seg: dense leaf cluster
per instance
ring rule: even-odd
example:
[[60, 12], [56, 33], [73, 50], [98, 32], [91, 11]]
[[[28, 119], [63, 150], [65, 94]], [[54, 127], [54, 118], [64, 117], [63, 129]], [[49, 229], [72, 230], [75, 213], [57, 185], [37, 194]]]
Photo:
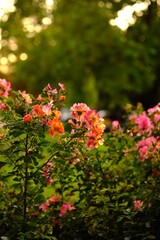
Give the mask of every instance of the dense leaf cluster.
[[[34, 0], [30, 1], [23, 1], [17, 0], [15, 3], [15, 11], [2, 18], [1, 26], [2, 36], [2, 42], [1, 57], [16, 56], [16, 62], [9, 61], [9, 76], [14, 85], [18, 89], [25, 89], [33, 93], [40, 92], [50, 78], [55, 83], [64, 82], [67, 87], [68, 91], [67, 105], [69, 106], [76, 102], [85, 102], [91, 107], [98, 108], [113, 109], [122, 108], [124, 104], [129, 101], [133, 104], [139, 101], [143, 103], [145, 107], [150, 107], [156, 104], [159, 100], [159, 50], [160, 49], [159, 40], [160, 33], [159, 28], [159, 4], [155, 1], [150, 2], [147, 10], [143, 11], [140, 16], [135, 12], [133, 14], [136, 19], [136, 23], [128, 28], [126, 32], [121, 31], [116, 27], [110, 26], [109, 21], [117, 16], [117, 12], [123, 8], [126, 4], [133, 5], [135, 1], [114, 1], [80, 0], [76, 1], [54, 0], [54, 5], [47, 5], [45, 0], [38, 1]], [[19, 56], [25, 52], [27, 58], [23, 62]]]

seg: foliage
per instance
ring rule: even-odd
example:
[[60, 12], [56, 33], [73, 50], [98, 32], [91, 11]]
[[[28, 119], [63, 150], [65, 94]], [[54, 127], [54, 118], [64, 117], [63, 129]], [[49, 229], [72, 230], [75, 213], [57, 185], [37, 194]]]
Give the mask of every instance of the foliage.
[[1, 132], [0, 137], [1, 145], [0, 149], [1, 159], [1, 209], [0, 213], [1, 217], [0, 236], [5, 236], [12, 240], [33, 239], [74, 239], [90, 239], [94, 240], [99, 239], [159, 239], [160, 235], [159, 231], [160, 203], [159, 191], [160, 181], [160, 166], [159, 157], [160, 141], [159, 137], [160, 125], [160, 106], [158, 105], [145, 111], [139, 103], [135, 109], [130, 105], [126, 105], [126, 119], [123, 127], [117, 120], [113, 121], [110, 131], [103, 134], [105, 127], [103, 120], [96, 111], [92, 110], [84, 103], [75, 104], [71, 107], [72, 119], [65, 123], [61, 122], [59, 109], [63, 103], [65, 91], [64, 85], [59, 83], [59, 88], [54, 89], [48, 84], [37, 98], [23, 91], [11, 91], [11, 85], [5, 79], [1, 79], [1, 105]]
[[[65, 103], [69, 106], [76, 102], [84, 101], [92, 108], [104, 108], [117, 110], [129, 101], [134, 104], [138, 101], [143, 102], [147, 107], [156, 104], [159, 100], [159, 61], [159, 6], [157, 1], [150, 1], [149, 8], [138, 16], [135, 11], [133, 14], [137, 22], [124, 33], [117, 28], [110, 25], [109, 21], [117, 16], [117, 12], [128, 4], [132, 5], [137, 1], [114, 1], [80, 0], [74, 1], [54, 0], [54, 5], [47, 6], [45, 0], [38, 1], [34, 0], [30, 1], [25, 1], [17, 0], [15, 3], [15, 11], [2, 18], [1, 28], [2, 34], [2, 42], [1, 57], [15, 56], [16, 61], [9, 62], [10, 72], [8, 78], [13, 82], [15, 89], [25, 89], [33, 94], [40, 93], [41, 89], [46, 85], [49, 79], [53, 79], [53, 83], [64, 82], [68, 90], [68, 97]], [[24, 53], [27, 57], [23, 62], [19, 56]], [[45, 23], [45, 18], [49, 19], [49, 24]]]
[[[7, 234], [13, 239], [17, 238], [20, 239], [42, 238], [45, 233], [47, 238], [47, 234], [52, 233], [53, 218], [58, 218], [66, 214], [67, 212], [75, 209], [66, 198], [74, 186], [74, 177], [70, 175], [74, 173], [74, 169], [68, 167], [73, 159], [76, 161], [75, 157], [83, 154], [83, 143], [89, 150], [103, 143], [102, 134], [105, 127], [101, 118], [95, 111], [89, 109], [86, 104], [74, 104], [72, 108], [73, 120], [69, 124], [70, 131], [64, 134], [64, 127], [60, 119], [61, 114], [59, 110], [65, 98], [65, 88], [63, 84], [59, 83], [59, 90], [51, 88], [50, 84], [47, 85], [39, 96], [35, 98], [24, 91], [12, 91], [12, 95], [8, 99], [11, 89], [11, 84], [4, 79], [0, 79], [0, 84], [1, 90], [0, 94], [2, 99], [0, 104], [1, 114], [1, 147], [0, 151], [2, 158], [1, 164], [2, 170], [1, 180], [2, 182], [2, 211], [1, 213], [2, 217], [1, 234]], [[48, 185], [52, 185], [52, 196], [45, 201], [45, 189]], [[47, 222], [44, 213], [50, 207], [51, 214], [47, 216]]]

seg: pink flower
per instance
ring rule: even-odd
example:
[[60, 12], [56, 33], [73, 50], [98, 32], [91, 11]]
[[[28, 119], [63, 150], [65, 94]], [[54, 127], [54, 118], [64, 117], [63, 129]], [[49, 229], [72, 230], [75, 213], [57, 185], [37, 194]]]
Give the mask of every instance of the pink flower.
[[88, 106], [84, 103], [80, 103], [76, 104], [76, 103], [70, 108], [72, 115], [72, 116], [75, 120], [79, 121], [83, 121], [84, 116], [87, 111], [90, 110]]
[[76, 123], [72, 120], [67, 121], [71, 123], [73, 128], [71, 132], [74, 133], [74, 129], [80, 129], [81, 127], [85, 127], [86, 129], [85, 138], [86, 136], [86, 145], [88, 149], [96, 148], [99, 146], [97, 145], [102, 145], [103, 143], [102, 135], [106, 127], [104, 123], [104, 119], [100, 117], [100, 115], [94, 110], [89, 109], [89, 108], [86, 104], [82, 103], [77, 103], [79, 104], [74, 104], [71, 108], [72, 116], [75, 121], [76, 119]]
[[49, 185], [53, 182], [53, 180], [51, 176], [51, 169], [52, 163], [50, 162], [48, 162], [45, 167], [44, 165], [43, 168], [42, 168], [44, 172], [42, 175], [42, 176], [46, 178], [46, 184]]
[[160, 112], [160, 104], [153, 107], [154, 108], [150, 108], [146, 111], [150, 114], [148, 115], [151, 115], [156, 112]]
[[140, 148], [139, 147], [139, 152], [140, 158], [142, 162], [148, 158], [148, 154], [149, 150], [148, 151], [148, 146], [144, 146]]
[[144, 204], [144, 202], [140, 200], [134, 200], [133, 204], [134, 206], [134, 210], [137, 211], [141, 211], [141, 209]]
[[121, 128], [120, 124], [118, 120], [114, 120], [113, 122], [112, 120], [111, 129], [112, 133], [113, 132], [117, 130], [121, 129]]
[[52, 177], [48, 177], [47, 179], [47, 183], [46, 181], [47, 185], [49, 185], [53, 182], [53, 178]]
[[37, 101], [44, 102], [45, 100], [46, 99], [42, 97], [40, 93], [36, 99]]
[[46, 181], [47, 185], [47, 186], [51, 184], [53, 182], [53, 178], [52, 177], [48, 177], [50, 178], [47, 178], [47, 183]]
[[40, 210], [44, 212], [46, 212], [47, 211], [49, 207], [44, 203], [42, 203], [39, 207]]
[[0, 79], [0, 96], [8, 97], [9, 93], [9, 92], [11, 89], [11, 83], [6, 81], [5, 79]]
[[140, 147], [147, 146], [151, 148], [155, 145], [158, 139], [158, 138], [153, 137], [155, 136], [151, 136], [149, 137], [144, 139], [140, 141], [138, 142], [140, 143], [138, 143], [136, 148]]
[[77, 209], [73, 206], [71, 206], [70, 202], [66, 202], [68, 203], [63, 204], [60, 209], [60, 216], [66, 215], [68, 212], [69, 211]]
[[50, 176], [50, 172], [51, 171], [47, 170], [41, 175], [46, 178], [46, 184], [49, 185], [53, 182], [53, 178]]
[[63, 92], [64, 90], [65, 92], [65, 85], [61, 83], [58, 83], [58, 84]]
[[134, 123], [137, 117], [137, 115], [135, 114], [133, 114], [129, 116], [129, 120]]
[[5, 108], [5, 104], [0, 104], [0, 110]]
[[52, 162], [49, 161], [49, 163], [48, 161], [46, 165], [48, 166], [52, 166]]
[[84, 118], [86, 123], [86, 127], [89, 131], [89, 129], [93, 129], [94, 127], [98, 127], [100, 130], [100, 125], [102, 130], [103, 131], [105, 127], [105, 125], [103, 123], [104, 120], [102, 119], [98, 113], [94, 110], [89, 110], [85, 113]]
[[52, 106], [50, 105], [44, 105], [42, 108], [42, 110], [45, 114], [47, 116], [51, 115], [52, 111], [51, 112]]
[[49, 94], [51, 93], [52, 94], [57, 94], [58, 93], [57, 89], [51, 89], [53, 88], [49, 85], [51, 84], [48, 84], [45, 89], [46, 89]]
[[155, 154], [157, 149], [159, 149], [160, 147], [160, 142], [158, 137], [150, 136], [152, 137], [149, 137], [140, 141], [139, 142], [135, 148], [137, 150], [139, 150], [139, 153], [141, 161], [142, 161], [146, 160], [149, 156], [151, 154]]
[[156, 123], [160, 121], [160, 113], [156, 113], [154, 116], [154, 122]]
[[74, 161], [72, 163], [73, 166], [77, 164], [77, 163], [81, 161], [79, 158], [78, 158], [74, 159]]
[[140, 114], [139, 114], [135, 120], [135, 122], [138, 126], [139, 133], [138, 134], [139, 136], [144, 133], [148, 133], [150, 135], [154, 126], [149, 117], [147, 117], [145, 112], [144, 112]]

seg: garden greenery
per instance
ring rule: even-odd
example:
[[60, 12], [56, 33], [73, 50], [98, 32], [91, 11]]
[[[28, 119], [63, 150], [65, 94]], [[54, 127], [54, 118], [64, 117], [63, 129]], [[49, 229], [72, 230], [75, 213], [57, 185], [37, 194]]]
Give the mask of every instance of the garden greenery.
[[65, 122], [61, 122], [61, 108], [65, 99], [65, 86], [59, 83], [57, 88], [53, 89], [49, 83], [39, 96], [35, 97], [23, 91], [11, 91], [11, 83], [4, 79], [0, 79], [0, 133], [1, 177], [0, 181], [1, 201], [1, 207], [0, 214], [1, 218], [0, 233], [1, 240], [5, 238], [13, 240], [34, 239], [74, 240], [121, 239], [127, 240], [138, 239], [160, 239], [159, 225], [160, 221], [160, 195], [159, 191], [160, 181], [160, 104], [145, 111], [139, 103], [135, 108], [129, 105], [125, 106], [126, 114], [123, 125], [117, 120], [113, 121], [109, 132], [105, 131], [105, 122], [95, 110], [91, 110], [85, 103], [75, 103], [70, 109], [72, 118]]

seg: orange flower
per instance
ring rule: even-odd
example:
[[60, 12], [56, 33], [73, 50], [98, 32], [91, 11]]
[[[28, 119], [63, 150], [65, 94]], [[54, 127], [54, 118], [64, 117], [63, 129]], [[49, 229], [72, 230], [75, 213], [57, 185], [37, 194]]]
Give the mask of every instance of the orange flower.
[[64, 126], [63, 126], [61, 121], [56, 117], [52, 118], [54, 119], [48, 121], [47, 125], [49, 126], [49, 130], [48, 130], [50, 134], [52, 137], [56, 137], [58, 135], [63, 133], [64, 131]]
[[32, 122], [32, 116], [30, 114], [26, 114], [23, 118], [23, 120], [25, 123], [29, 123]]
[[54, 116], [54, 117], [59, 118], [61, 116], [61, 112], [60, 111], [56, 109], [57, 110], [53, 110], [52, 112]]
[[59, 101], [64, 101], [66, 97], [62, 95], [61, 97], [60, 95]]
[[19, 90], [20, 95], [21, 94], [25, 101], [27, 105], [31, 104], [32, 102], [32, 100], [29, 94], [27, 93], [25, 92], [27, 91], [21, 91]]
[[52, 205], [52, 204], [60, 202], [61, 199], [59, 195], [54, 195], [48, 199], [47, 202], [48, 205]]
[[34, 105], [32, 108], [32, 114], [38, 117], [40, 117], [44, 115], [44, 113], [41, 107], [39, 106], [41, 105], [36, 104], [38, 105]]

